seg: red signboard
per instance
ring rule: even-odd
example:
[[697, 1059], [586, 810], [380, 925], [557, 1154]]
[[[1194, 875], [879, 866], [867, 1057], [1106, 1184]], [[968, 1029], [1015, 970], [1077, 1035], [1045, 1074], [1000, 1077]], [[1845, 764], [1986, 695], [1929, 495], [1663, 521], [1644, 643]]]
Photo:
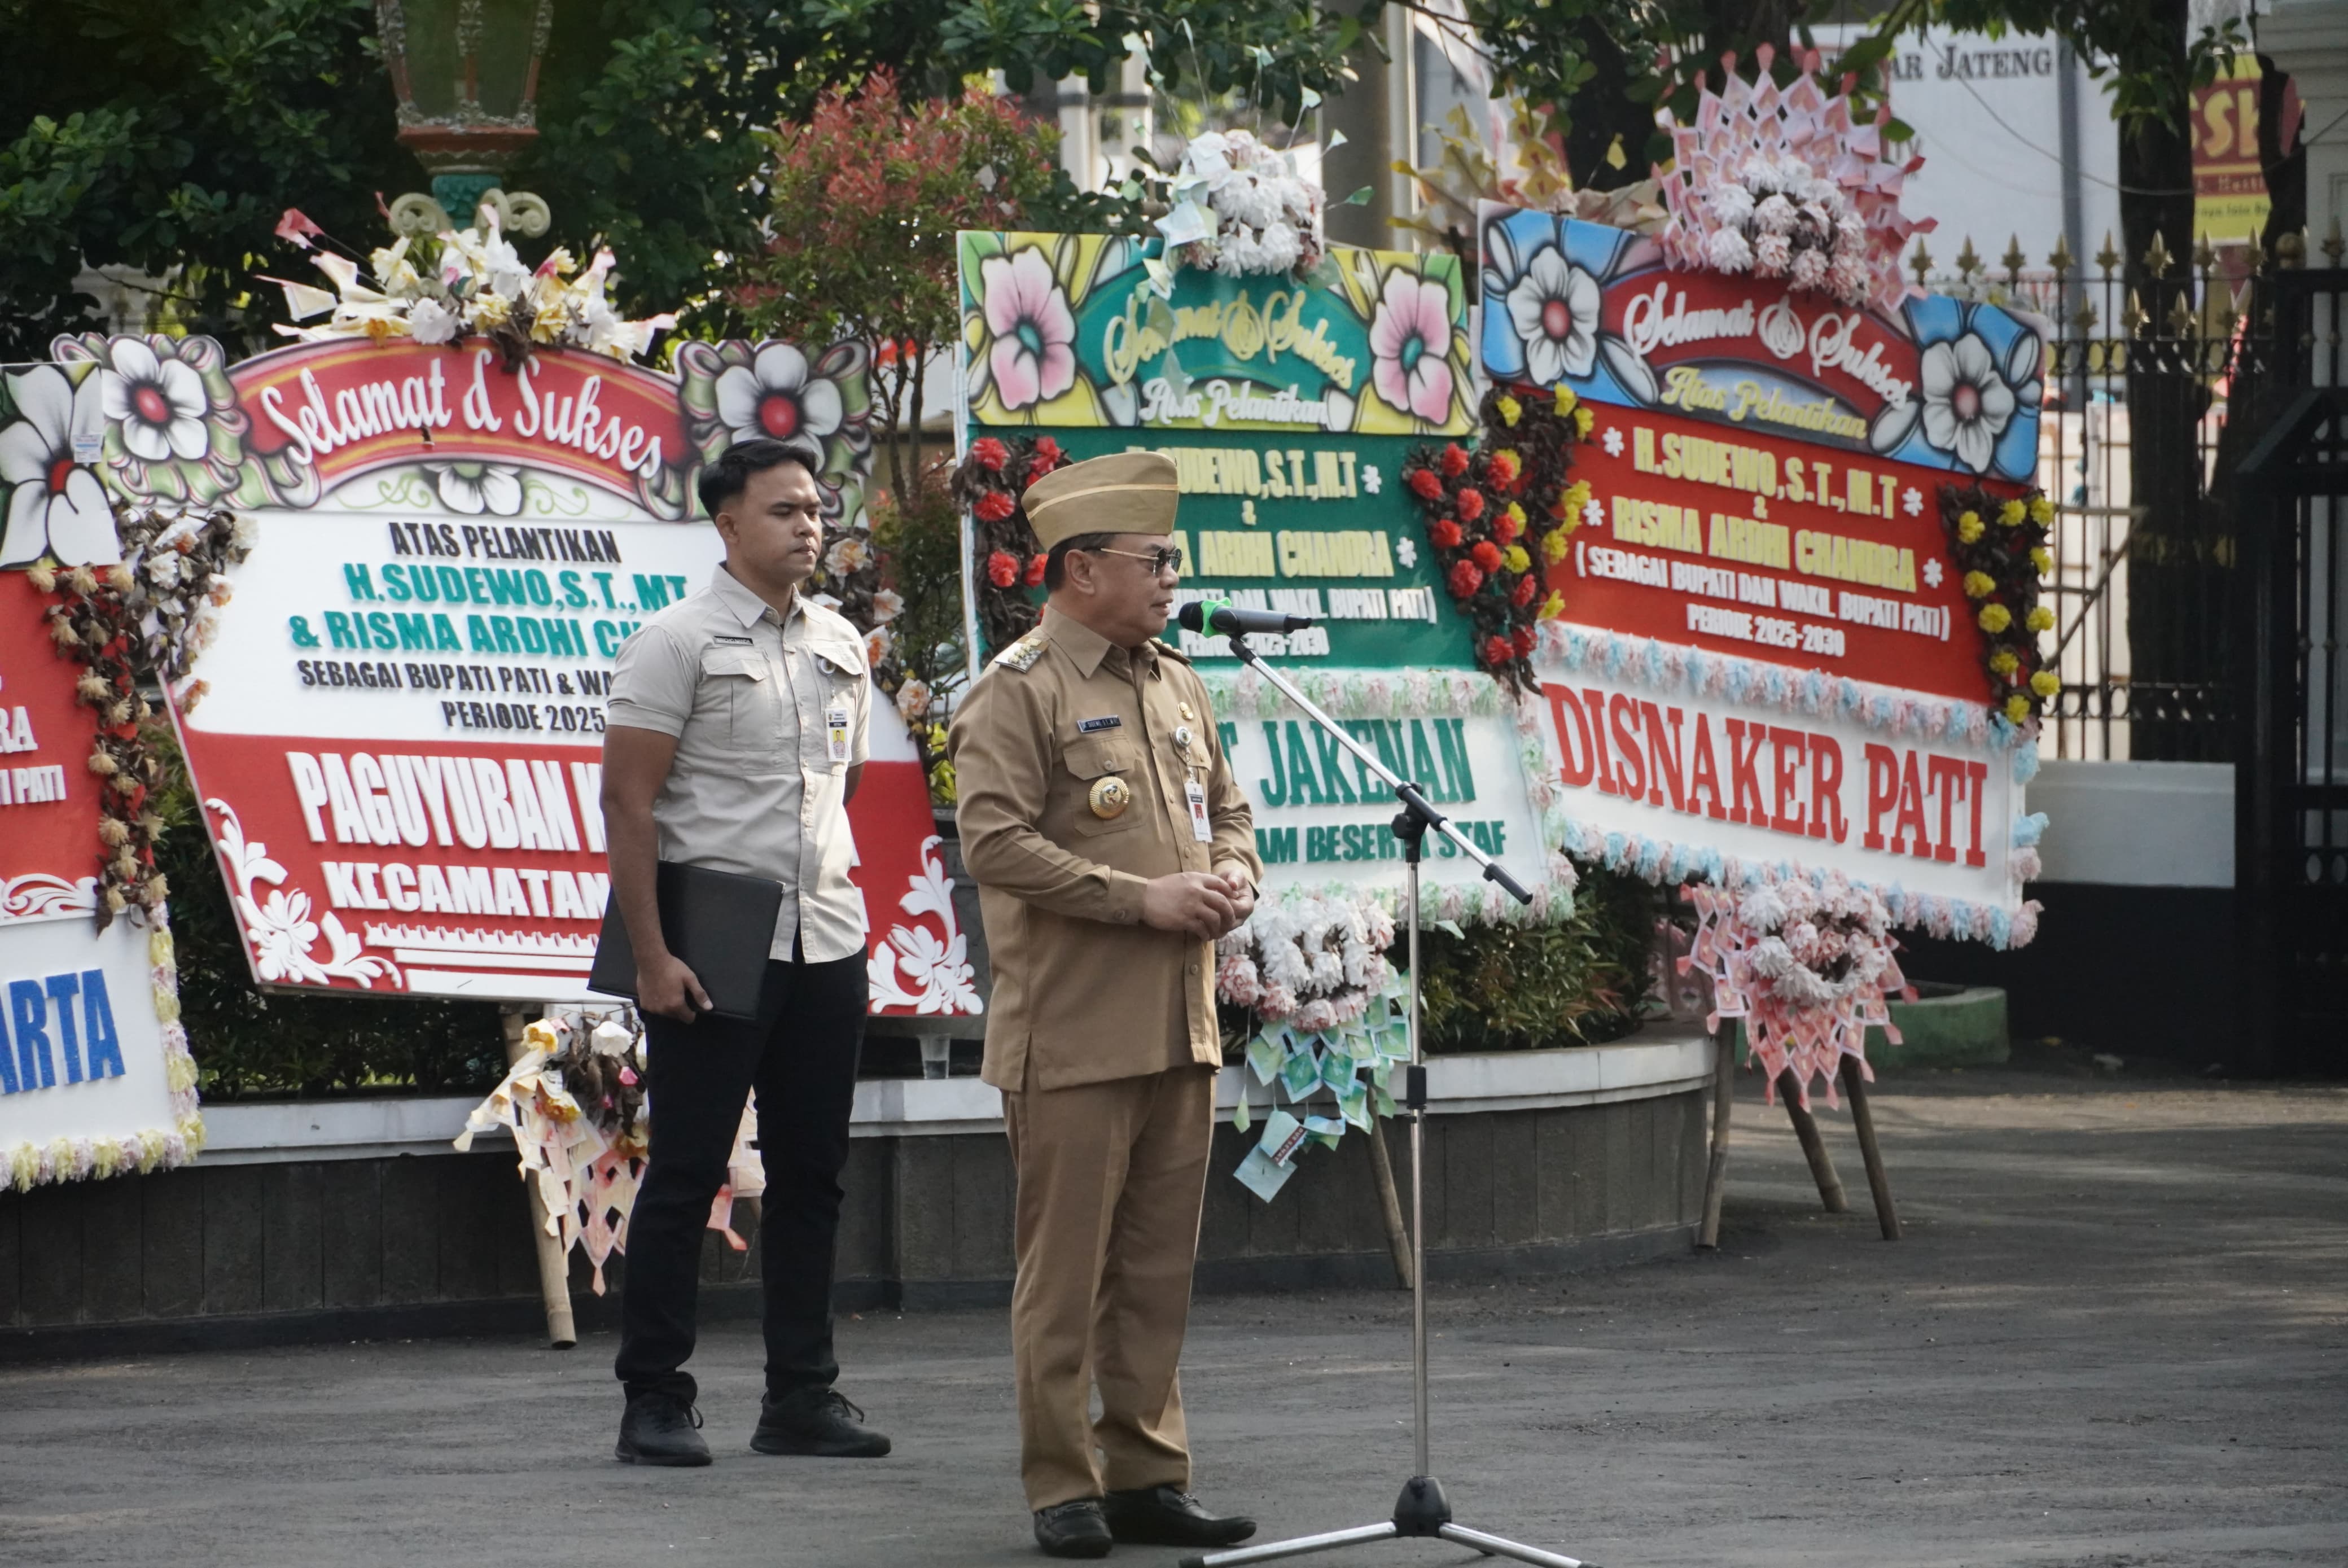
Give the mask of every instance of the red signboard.
[[1947, 547], [1939, 497], [1946, 472], [1653, 411], [1595, 405], [1591, 438], [1576, 449], [1573, 476], [1590, 485], [1591, 500], [1567, 555], [1548, 573], [1574, 622], [1899, 688], [1979, 700], [1983, 688], [1981, 639]]
[[75, 697], [78, 666], [58, 655], [43, 613], [53, 600], [35, 590], [23, 573], [0, 573], [0, 923], [90, 913], [99, 852], [98, 779], [86, 767], [95, 734], [94, 717]]

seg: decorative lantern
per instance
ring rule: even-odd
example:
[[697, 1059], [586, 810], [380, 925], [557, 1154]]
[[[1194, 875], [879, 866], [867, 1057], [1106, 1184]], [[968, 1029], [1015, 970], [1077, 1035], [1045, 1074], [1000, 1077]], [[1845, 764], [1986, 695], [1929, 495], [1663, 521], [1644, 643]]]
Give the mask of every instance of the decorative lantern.
[[553, 0], [376, 0], [378, 31], [397, 103], [398, 140], [414, 151], [432, 178], [431, 196], [407, 195], [393, 205], [394, 227], [403, 230], [446, 227], [450, 217], [468, 220], [487, 198], [508, 227], [530, 235], [545, 232], [546, 205], [533, 195], [499, 191], [500, 176], [536, 137], [535, 105], [539, 67], [552, 27]]

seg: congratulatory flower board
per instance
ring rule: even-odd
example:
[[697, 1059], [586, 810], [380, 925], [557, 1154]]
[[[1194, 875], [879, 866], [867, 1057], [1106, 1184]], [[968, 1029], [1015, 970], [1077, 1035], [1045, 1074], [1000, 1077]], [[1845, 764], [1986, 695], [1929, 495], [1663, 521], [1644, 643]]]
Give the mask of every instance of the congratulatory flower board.
[[[1488, 204], [1481, 213], [1483, 368], [1495, 384], [1544, 393], [1568, 387], [1594, 415], [1575, 469], [1592, 492], [1569, 550], [1548, 572], [1560, 614], [1546, 623], [1535, 662], [1551, 707], [1549, 742], [1572, 822], [1566, 847], [1663, 878], [1725, 865], [1837, 870], [1888, 891], [1899, 920], [2004, 945], [2029, 938], [2036, 911], [2021, 899], [2041, 821], [2021, 816], [2021, 785], [2035, 768], [2034, 694], [1983, 639], [2039, 611], [2025, 545], [2048, 511], [2032, 491], [2044, 348], [2031, 322], [1995, 306], [1910, 294], [1889, 315], [1821, 273], [1816, 283], [1673, 267], [1653, 239], [1568, 218]], [[1985, 530], [2003, 530], [2032, 585], [2028, 607], [1977, 602], [1999, 585], [1963, 562]]]
[[[97, 384], [102, 424], [88, 443], [108, 486], [128, 509], [233, 508], [242, 549], [187, 640], [191, 662], [166, 691], [260, 984], [534, 1001], [582, 998], [609, 888], [598, 796], [605, 702], [613, 656], [645, 618], [705, 583], [723, 553], [714, 530], [692, 513], [700, 464], [751, 435], [788, 439], [817, 471], [829, 523], [857, 521], [870, 454], [864, 364], [852, 347], [809, 356], [788, 344], [685, 344], [674, 378], [582, 352], [543, 348], [512, 362], [492, 343], [328, 338], [231, 365], [209, 339], [62, 338], [40, 376]], [[861, 853], [855, 874], [870, 904], [874, 1006], [884, 1011], [963, 1012], [979, 1006], [943, 875], [918, 758], [894, 708], [876, 704], [869, 772], [850, 813]], [[82, 536], [88, 473], [60, 468], [28, 480], [24, 506], [59, 558]], [[53, 418], [36, 408], [0, 431], [0, 453], [48, 437]]]
[[[1319, 698], [1398, 770], [1421, 780], [1525, 882], [1548, 882], [1554, 871], [1523, 767], [1524, 742], [1492, 684], [1472, 670], [1468, 627], [1450, 603], [1401, 473], [1410, 451], [1472, 428], [1475, 399], [1459, 263], [1452, 257], [1334, 248], [1303, 283], [1284, 275], [1232, 276], [1166, 263], [1160, 241], [1027, 233], [966, 233], [962, 237], [963, 438], [1048, 436], [1069, 460], [1145, 448], [1174, 458], [1183, 493], [1177, 542], [1187, 558], [1180, 596], [1314, 616], [1311, 630], [1253, 639], [1265, 657], [1311, 679]], [[1398, 884], [1383, 789], [1274, 694], [1236, 671], [1225, 638], [1169, 631], [1210, 679], [1226, 746], [1255, 810], [1259, 842], [1275, 887]], [[1472, 864], [1437, 854], [1429, 863], [1454, 914], [1481, 910]]]

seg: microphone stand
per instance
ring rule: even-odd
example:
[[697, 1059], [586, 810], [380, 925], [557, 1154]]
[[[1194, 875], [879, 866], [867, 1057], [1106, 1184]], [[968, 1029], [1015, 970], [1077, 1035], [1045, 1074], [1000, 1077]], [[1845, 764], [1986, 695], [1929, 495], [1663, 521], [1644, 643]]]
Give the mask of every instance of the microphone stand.
[[1483, 868], [1483, 878], [1496, 882], [1521, 903], [1529, 903], [1531, 894], [1427, 800], [1416, 783], [1401, 778], [1251, 650], [1241, 634], [1226, 633], [1236, 656], [1286, 697], [1392, 789], [1402, 809], [1390, 826], [1404, 849], [1409, 975], [1407, 1035], [1410, 1048], [1403, 1108], [1408, 1114], [1410, 1132], [1411, 1279], [1414, 1353], [1415, 1471], [1403, 1486], [1391, 1518], [1377, 1523], [1183, 1558], [1179, 1568], [1232, 1568], [1392, 1538], [1438, 1538], [1542, 1568], [1596, 1568], [1575, 1559], [1512, 1542], [1456, 1523], [1444, 1488], [1431, 1474], [1423, 1196], [1424, 1120], [1428, 1101], [1420, 1030], [1421, 1000], [1419, 940], [1420, 876], [1423, 841], [1429, 829], [1438, 830]]

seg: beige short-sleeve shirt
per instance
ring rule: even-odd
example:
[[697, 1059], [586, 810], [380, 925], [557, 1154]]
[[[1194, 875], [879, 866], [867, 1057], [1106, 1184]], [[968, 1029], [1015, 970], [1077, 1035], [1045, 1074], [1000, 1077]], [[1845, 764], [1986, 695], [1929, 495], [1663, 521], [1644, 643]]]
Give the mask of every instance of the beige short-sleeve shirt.
[[675, 760], [653, 806], [660, 859], [771, 879], [785, 888], [769, 955], [788, 960], [797, 937], [807, 962], [832, 961], [863, 953], [866, 923], [861, 894], [849, 878], [856, 854], [846, 811], [846, 775], [868, 757], [870, 688], [862, 639], [845, 617], [798, 596], [787, 620], [719, 565], [708, 586], [656, 614], [623, 645], [615, 663], [606, 716], [611, 725], [647, 729], [676, 738]]

